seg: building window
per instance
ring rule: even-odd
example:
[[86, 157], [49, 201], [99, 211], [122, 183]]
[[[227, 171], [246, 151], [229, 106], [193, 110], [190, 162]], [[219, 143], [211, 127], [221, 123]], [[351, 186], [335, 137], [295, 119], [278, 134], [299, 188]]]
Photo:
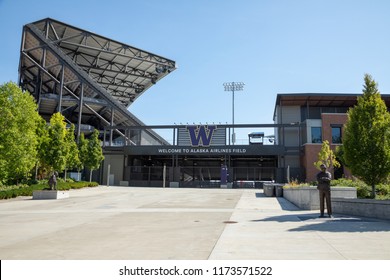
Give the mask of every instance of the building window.
[[342, 128], [339, 126], [333, 126], [332, 129], [332, 143], [335, 144], [339, 144], [343, 143], [341, 141], [341, 134]]
[[311, 142], [314, 143], [322, 143], [322, 131], [321, 127], [312, 127], [311, 130]]

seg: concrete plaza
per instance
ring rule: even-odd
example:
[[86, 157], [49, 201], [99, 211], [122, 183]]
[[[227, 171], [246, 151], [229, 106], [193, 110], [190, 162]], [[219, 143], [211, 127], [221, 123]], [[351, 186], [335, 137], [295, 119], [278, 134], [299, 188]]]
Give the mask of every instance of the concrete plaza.
[[0, 201], [0, 260], [69, 260], [209, 260], [390, 260], [390, 221], [348, 216], [335, 214], [333, 218], [318, 219], [318, 211], [301, 210], [283, 198], [264, 196], [262, 189], [198, 189], [164, 188], [101, 187], [70, 191], [70, 198], [58, 200], [34, 200], [30, 197], [21, 197], [14, 199]]

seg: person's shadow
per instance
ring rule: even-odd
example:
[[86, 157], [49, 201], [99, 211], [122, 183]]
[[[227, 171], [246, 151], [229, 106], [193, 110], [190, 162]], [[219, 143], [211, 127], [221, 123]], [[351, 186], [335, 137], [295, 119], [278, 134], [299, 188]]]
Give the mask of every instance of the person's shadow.
[[[333, 218], [319, 218], [319, 213], [305, 213], [305, 211], [300, 209], [286, 199], [277, 197], [277, 199], [282, 209], [291, 212], [291, 214], [280, 215], [269, 217], [263, 219], [251, 220], [251, 222], [287, 222], [297, 222], [297, 227], [287, 230], [292, 232], [309, 231], [345, 232], [385, 232], [390, 231], [390, 220], [382, 220], [371, 218], [344, 215], [335, 213]], [[264, 194], [260, 193], [256, 193], [256, 198], [264, 197]]]

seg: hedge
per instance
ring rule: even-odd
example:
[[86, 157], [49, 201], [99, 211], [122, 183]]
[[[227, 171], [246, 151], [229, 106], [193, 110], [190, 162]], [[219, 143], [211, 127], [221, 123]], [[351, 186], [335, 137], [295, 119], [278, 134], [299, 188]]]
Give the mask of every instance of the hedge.
[[[0, 188], [0, 199], [7, 199], [14, 198], [20, 196], [33, 196], [33, 191], [37, 190], [41, 190], [48, 189], [47, 183], [40, 183], [36, 184], [30, 186], [26, 185], [8, 186]], [[98, 186], [98, 182], [87, 182], [81, 181], [83, 182], [58, 182], [57, 187], [58, 190], [62, 190], [79, 189], [89, 187], [94, 187]]]

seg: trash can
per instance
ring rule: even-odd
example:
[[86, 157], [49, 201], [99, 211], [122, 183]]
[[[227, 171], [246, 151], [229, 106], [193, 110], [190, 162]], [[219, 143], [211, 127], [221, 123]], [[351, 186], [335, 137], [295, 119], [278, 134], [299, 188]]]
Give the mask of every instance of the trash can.
[[275, 187], [275, 193], [276, 197], [282, 197], [283, 195], [283, 185], [281, 184], [276, 184]]
[[275, 188], [274, 184], [264, 184], [263, 187], [264, 191], [264, 195], [268, 197], [272, 197], [275, 196]]

